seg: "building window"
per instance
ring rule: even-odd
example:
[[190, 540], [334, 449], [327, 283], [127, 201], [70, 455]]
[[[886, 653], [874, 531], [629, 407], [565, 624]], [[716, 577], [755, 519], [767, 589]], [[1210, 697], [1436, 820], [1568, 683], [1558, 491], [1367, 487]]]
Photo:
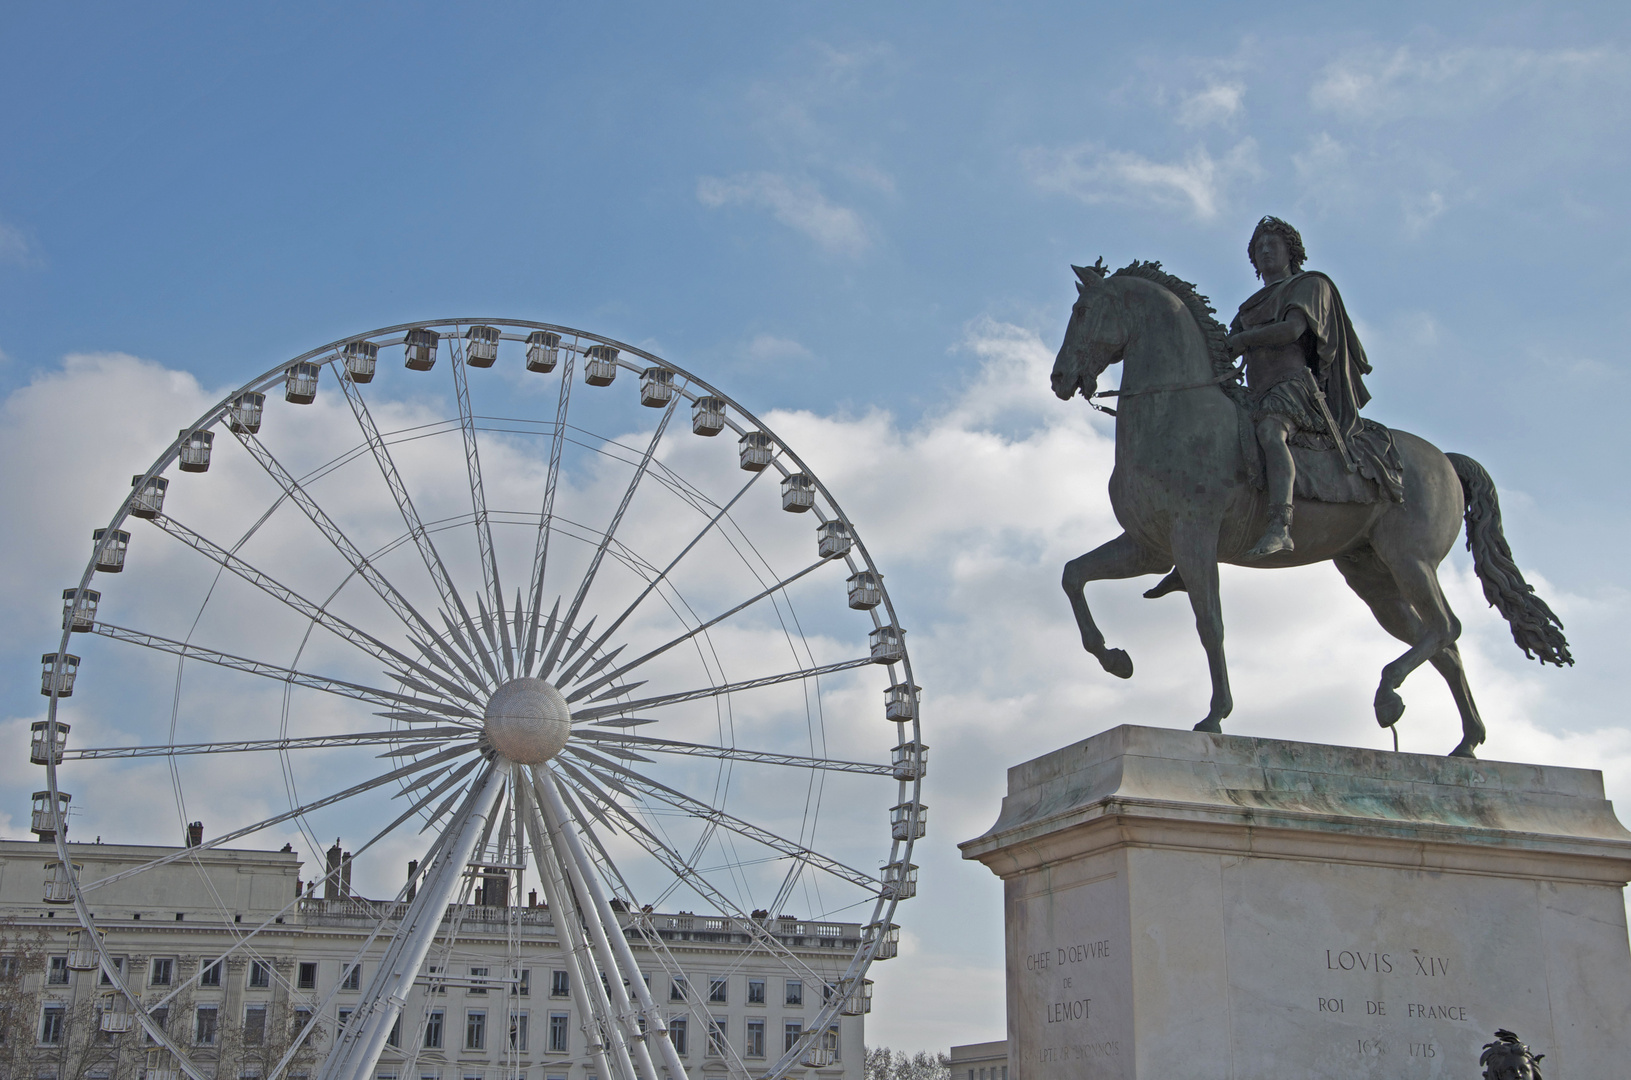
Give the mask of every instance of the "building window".
[[766, 1004], [766, 982], [762, 979], [750, 979], [748, 983], [747, 1004]]
[[[152, 1010], [149, 1016], [160, 1031], [167, 1031], [167, 1026], [169, 1010], [169, 1006], [162, 1006]], [[157, 1045], [156, 1041], [149, 1034], [145, 1039], [146, 1045]]]
[[214, 1046], [219, 1038], [219, 1021], [218, 1008], [214, 1006], [199, 1006], [196, 1011], [195, 1034], [195, 1043], [200, 1046]]
[[440, 1009], [430, 1011], [425, 1028], [423, 1044], [425, 1049], [439, 1049], [443, 1048], [444, 1010]]
[[48, 1046], [61, 1046], [64, 1034], [66, 1005], [49, 1004], [44, 1007], [40, 1032], [40, 1044]]
[[251, 1005], [246, 1007], [243, 1029], [243, 1037], [245, 1045], [256, 1046], [261, 1045], [265, 1042], [267, 1011], [266, 1005]]
[[512, 1012], [509, 1019], [509, 1047], [511, 1051], [524, 1052], [528, 1050], [528, 1023], [529, 1017], [526, 1012]]
[[317, 972], [318, 966], [316, 962], [299, 962], [297, 972], [297, 988], [304, 990], [315, 990], [317, 986]]
[[249, 987], [260, 989], [270, 988], [271, 982], [271, 967], [265, 961], [251, 961], [249, 976]]
[[472, 1050], [478, 1050], [485, 1049], [486, 1029], [486, 1011], [482, 1009], [467, 1010], [467, 1018], [465, 1044], [465, 1049]]
[[[446, 986], [445, 982], [433, 979], [432, 984], [435, 993], [445, 995], [446, 991]], [[430, 965], [427, 969], [428, 975], [434, 977], [441, 969], [434, 965]]]
[[516, 984], [516, 993], [520, 996], [530, 996], [530, 969], [522, 969], [518, 971], [512, 968], [512, 976]]
[[550, 992], [552, 997], [567, 997], [570, 993], [570, 980], [569, 973], [564, 970], [553, 970], [551, 974], [551, 987]]
[[688, 1052], [688, 1020], [682, 1017], [671, 1019], [668, 1023], [668, 1032], [674, 1046], [676, 1053], [682, 1056]]
[[803, 982], [798, 980], [787, 980], [785, 990], [785, 1004], [791, 1006], [798, 1006], [803, 1004]]
[[549, 1052], [556, 1053], [568, 1053], [568, 1038], [569, 1014], [561, 1012], [551, 1012], [549, 1019]]
[[221, 984], [223, 964], [218, 960], [204, 966], [201, 970], [199, 978], [199, 985], [206, 987], [219, 987]]
[[2, 955], [0, 959], [0, 977], [7, 978], [18, 978], [21, 973], [21, 962], [19, 957], [15, 955]]
[[[401, 1030], [401, 1014], [398, 1014], [393, 1023], [392, 1029], [387, 1037], [387, 1044], [394, 1048], [400, 1046]], [[395, 1080], [394, 1076], [390, 1080]]]
[[784, 1052], [791, 1051], [802, 1035], [802, 1023], [798, 1021], [785, 1021], [784, 1026]]
[[[112, 958], [112, 971], [122, 978], [125, 972], [125, 957], [120, 957]], [[105, 968], [100, 972], [100, 986], [113, 986], [113, 978]], [[4, 962], [6, 958], [0, 958], [0, 975], [5, 975]]]
[[745, 1056], [749, 1058], [765, 1058], [765, 1040], [766, 1022], [762, 1019], [751, 1019], [747, 1021], [746, 1032]]
[[346, 1027], [349, 1020], [353, 1014], [354, 1010], [347, 1008], [337, 1009], [337, 1030], [343, 1032]]
[[345, 971], [341, 983], [340, 989], [353, 991], [360, 989], [360, 964], [350, 966]]
[[487, 994], [485, 982], [489, 969], [485, 967], [471, 967], [469, 971], [472, 983], [468, 992], [472, 994]]
[[676, 976], [671, 983], [670, 996], [670, 1001], [685, 1001], [687, 994], [687, 986], [686, 979], [682, 976]]
[[[291, 1038], [299, 1038], [302, 1032], [306, 1031], [307, 1025], [311, 1023], [313, 1012], [310, 1008], [301, 1007], [294, 1010], [291, 1034]], [[306, 1033], [306, 1040], [311, 1040], [313, 1033]]]
[[717, 1057], [726, 1056], [728, 1049], [728, 1041], [724, 1019], [719, 1017], [710, 1017], [709, 1022], [708, 1055]]
[[728, 1003], [728, 978], [720, 976], [710, 977], [709, 1002], [721, 1004]]
[[149, 985], [158, 986], [169, 986], [173, 980], [174, 960], [170, 958], [155, 958], [151, 961]]
[[66, 956], [53, 956], [49, 959], [47, 985], [67, 985], [70, 979]]

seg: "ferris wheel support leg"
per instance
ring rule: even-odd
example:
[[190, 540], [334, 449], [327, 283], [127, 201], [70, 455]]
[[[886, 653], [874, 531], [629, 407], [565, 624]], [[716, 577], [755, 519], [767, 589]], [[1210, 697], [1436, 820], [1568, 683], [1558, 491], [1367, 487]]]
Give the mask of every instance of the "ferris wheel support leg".
[[[547, 775], [534, 770], [534, 791], [538, 799], [544, 831], [559, 871], [564, 870], [572, 890], [580, 900], [593, 900], [586, 886], [586, 879], [566, 845], [569, 835], [561, 826], [561, 818], [544, 799], [549, 791]], [[645, 986], [638, 965], [625, 961], [614, 950], [609, 940], [614, 936], [621, 941], [622, 933], [609, 934], [598, 907], [581, 921], [595, 955], [608, 980], [609, 988], [625, 982], [630, 988]], [[626, 1050], [633, 1068], [643, 1080], [660, 1080], [642, 1036], [639, 1012], [631, 1007], [628, 995], [620, 989], [613, 994], [617, 1022], [614, 1026], [614, 1047]], [[619, 926], [614, 917], [611, 927]]]
[[[611, 1077], [615, 1080], [637, 1080], [636, 1073], [616, 1024], [605, 988], [598, 977], [597, 967], [582, 928], [579, 913], [551, 842], [537, 811], [523, 767], [516, 766], [516, 799], [539, 872], [540, 880], [563, 951], [567, 956], [577, 983], [588, 1002], [585, 1030], [597, 1070], [595, 1075]], [[612, 1047], [616, 1063], [616, 1072], [607, 1057], [608, 1044]]]
[[355, 1014], [363, 1021], [353, 1036], [337, 1038], [318, 1080], [353, 1080], [370, 1077], [438, 932], [449, 904], [453, 901], [478, 841], [485, 830], [504, 786], [504, 770], [490, 766], [462, 809], [453, 843], [444, 848], [403, 920]]
[[[599, 919], [590, 923], [592, 929], [596, 926], [618, 928], [621, 924], [612, 910], [599, 878], [594, 872], [581, 841], [569, 824], [565, 806], [550, 774], [545, 769], [533, 768], [534, 781], [546, 822], [552, 834], [558, 834], [569, 856], [565, 863], [574, 885], [591, 900]], [[650, 994], [624, 934], [619, 930], [609, 938], [619, 961], [631, 974], [631, 983], [648, 1030], [648, 1041], [653, 1034], [660, 1054], [672, 1080], [681, 1080], [688, 1075], [671, 1039], [666, 1034], [667, 1026]]]

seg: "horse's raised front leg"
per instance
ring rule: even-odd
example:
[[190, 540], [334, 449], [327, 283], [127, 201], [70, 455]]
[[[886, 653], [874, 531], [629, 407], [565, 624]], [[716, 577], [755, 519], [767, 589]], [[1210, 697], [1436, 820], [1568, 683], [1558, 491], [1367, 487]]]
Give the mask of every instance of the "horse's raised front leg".
[[1224, 648], [1224, 628], [1221, 606], [1217, 557], [1218, 524], [1215, 520], [1182, 523], [1175, 531], [1173, 542], [1175, 569], [1187, 589], [1195, 616], [1198, 634], [1207, 656], [1212, 684], [1212, 696], [1208, 714], [1193, 730], [1221, 734], [1221, 721], [1233, 711]]
[[1126, 578], [1164, 572], [1173, 564], [1162, 556], [1139, 544], [1124, 534], [1066, 564], [1062, 581], [1078, 625], [1084, 648], [1099, 660], [1104, 670], [1120, 678], [1129, 678], [1133, 672], [1132, 660], [1123, 649], [1107, 648], [1104, 636], [1094, 622], [1085, 597], [1085, 586], [1089, 581]]

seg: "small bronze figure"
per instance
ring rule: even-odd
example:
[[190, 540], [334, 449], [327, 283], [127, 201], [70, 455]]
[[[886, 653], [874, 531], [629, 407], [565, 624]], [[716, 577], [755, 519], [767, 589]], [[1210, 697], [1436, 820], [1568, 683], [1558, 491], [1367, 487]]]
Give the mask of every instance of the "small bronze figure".
[[1543, 1080], [1537, 1063], [1546, 1056], [1533, 1054], [1529, 1047], [1520, 1041], [1516, 1034], [1506, 1029], [1497, 1029], [1496, 1041], [1486, 1044], [1478, 1062], [1485, 1067], [1482, 1080]]

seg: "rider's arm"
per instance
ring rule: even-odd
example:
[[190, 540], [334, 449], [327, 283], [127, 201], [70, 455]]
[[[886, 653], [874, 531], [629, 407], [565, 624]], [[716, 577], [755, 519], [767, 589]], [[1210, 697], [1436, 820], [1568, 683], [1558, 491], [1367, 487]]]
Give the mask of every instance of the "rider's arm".
[[1292, 307], [1282, 320], [1239, 332], [1229, 336], [1228, 343], [1234, 355], [1238, 355], [1251, 348], [1280, 346], [1295, 343], [1308, 329], [1307, 320], [1300, 308]]

